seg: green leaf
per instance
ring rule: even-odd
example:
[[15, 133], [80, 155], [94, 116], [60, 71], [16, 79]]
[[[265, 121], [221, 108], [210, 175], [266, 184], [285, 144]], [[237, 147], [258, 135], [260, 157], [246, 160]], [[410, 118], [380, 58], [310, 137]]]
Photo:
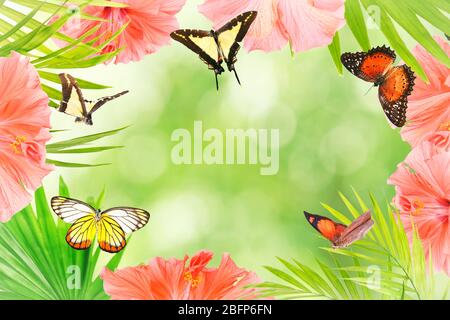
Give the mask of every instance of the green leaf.
[[381, 10], [381, 23], [380, 27], [382, 31], [385, 35], [390, 44], [393, 48], [405, 62], [408, 65], [424, 80], [428, 81], [427, 76], [422, 67], [415, 57], [409, 50], [401, 37], [397, 31], [395, 27], [390, 18], [384, 10]]
[[419, 43], [434, 56], [445, 65], [450, 68], [450, 59], [444, 51], [432, 37], [426, 28], [418, 18], [419, 12], [414, 10], [410, 0], [399, 0], [395, 1], [387, 0], [377, 0], [382, 8], [406, 31]]
[[342, 69], [342, 64], [340, 58], [341, 54], [340, 41], [339, 36], [339, 32], [336, 32], [332, 42], [328, 47], [333, 60], [335, 64], [339, 74], [342, 75], [343, 67]]
[[293, 277], [285, 272], [276, 268], [275, 268], [268, 266], [263, 267], [281, 279], [294, 286], [301, 290], [305, 290], [305, 286], [303, 285]]
[[366, 51], [370, 50], [371, 47], [369, 39], [366, 25], [364, 17], [359, 0], [346, 0], [345, 3], [345, 13], [346, 21], [355, 38], [363, 50]]
[[[59, 101], [63, 100], [62, 99], [62, 94], [60, 90], [57, 90], [52, 87], [49, 86], [42, 83], [41, 82], [41, 87], [43, 90], [48, 96], [49, 98]], [[59, 107], [59, 105], [56, 106]]]
[[351, 220], [349, 219], [343, 214], [326, 204], [322, 203], [320, 204], [328, 211], [338, 220], [344, 224], [349, 225], [351, 222]]
[[70, 197], [70, 195], [68, 187], [64, 180], [62, 176], [60, 176], [59, 183], [59, 195], [62, 196], [66, 197]]
[[[76, 77], [77, 82], [82, 89], [107, 89], [112, 87], [108, 86], [98, 84], [84, 80], [77, 78]], [[40, 77], [46, 80], [56, 83], [60, 84], [60, 79], [58, 75], [58, 74], [53, 73], [44, 71], [38, 71]]]
[[91, 164], [75, 163], [71, 162], [67, 162], [49, 159], [48, 160], [47, 158], [46, 163], [54, 165], [59, 167], [76, 168], [96, 167], [97, 167], [109, 165], [112, 163]]
[[25, 17], [22, 20], [15, 24], [15, 26], [9, 30], [9, 31], [0, 36], [0, 42], [2, 42], [12, 36], [31, 20], [36, 14], [38, 12], [42, 5], [40, 5], [35, 8]]
[[94, 153], [111, 150], [121, 148], [123, 148], [123, 146], [105, 146], [103, 147], [92, 147], [84, 148], [66, 149], [62, 149], [48, 152], [48, 153], [59, 154], [71, 154], [90, 153]]
[[71, 14], [65, 14], [49, 26], [42, 24], [36, 29], [31, 32], [25, 36], [0, 48], [0, 56], [8, 55], [12, 51], [16, 51], [21, 53], [25, 53], [37, 48], [41, 45], [56, 33], [66, 22], [70, 18]]
[[65, 149], [81, 146], [98, 140], [118, 133], [123, 130], [129, 127], [128, 126], [120, 128], [113, 130], [107, 131], [95, 134], [85, 136], [72, 139], [54, 143], [47, 144], [47, 153], [55, 153], [60, 152]]

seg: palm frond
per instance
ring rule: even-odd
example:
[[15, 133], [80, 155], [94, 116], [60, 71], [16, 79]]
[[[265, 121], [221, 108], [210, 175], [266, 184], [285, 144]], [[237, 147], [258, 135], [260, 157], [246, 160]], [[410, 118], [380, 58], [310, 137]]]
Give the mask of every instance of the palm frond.
[[[371, 207], [374, 226], [366, 237], [347, 249], [334, 249], [327, 247], [323, 249], [329, 253], [332, 261], [331, 265], [317, 259], [317, 271], [292, 258], [293, 263], [283, 259], [278, 258], [284, 268], [265, 267], [273, 274], [284, 283], [267, 282], [257, 285], [264, 294], [284, 299], [318, 297], [326, 299], [431, 299], [446, 295], [438, 292], [434, 285], [434, 274], [431, 257], [426, 257], [423, 247], [416, 230], [410, 242], [397, 212], [388, 204], [384, 212], [374, 196], [370, 195], [370, 206], [366, 204], [360, 195], [354, 190], [355, 204], [344, 195], [340, 194], [341, 199], [349, 214], [354, 218]], [[351, 221], [346, 214], [323, 203], [324, 208], [340, 222], [347, 224]]]
[[[114, 135], [126, 129], [128, 127], [123, 127], [113, 130], [111, 130], [94, 134], [47, 144], [46, 149], [48, 154], [57, 155], [89, 154], [102, 152], [121, 148], [124, 146], [92, 146], [89, 144], [103, 138]], [[89, 164], [69, 162], [47, 158], [47, 163], [62, 167], [80, 168], [83, 167], [95, 167], [107, 165], [109, 163], [95, 164]]]
[[[96, 246], [84, 251], [72, 250], [65, 241], [65, 234], [67, 230], [67, 225], [60, 221], [56, 221], [53, 214], [48, 205], [44, 189], [40, 188], [35, 193], [35, 210], [30, 205], [14, 216], [8, 223], [0, 224], [0, 249], [2, 253], [0, 260], [0, 299], [70, 299], [74, 300], [91, 299], [108, 299], [103, 290], [101, 279], [95, 274], [100, 255], [100, 249]], [[108, 268], [115, 269], [121, 261], [124, 250], [111, 258], [107, 264]], [[70, 196], [68, 187], [61, 177], [59, 188], [60, 195]], [[99, 205], [103, 196], [103, 192], [98, 198], [93, 205]]]

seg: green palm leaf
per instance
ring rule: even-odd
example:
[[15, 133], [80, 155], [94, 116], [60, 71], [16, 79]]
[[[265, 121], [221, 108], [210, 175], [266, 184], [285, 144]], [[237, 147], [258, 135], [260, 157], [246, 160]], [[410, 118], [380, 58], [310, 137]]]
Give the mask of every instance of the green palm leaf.
[[[44, 190], [41, 188], [36, 191], [35, 198], [35, 211], [30, 205], [15, 215], [8, 223], [0, 224], [0, 249], [2, 253], [0, 260], [0, 298], [7, 299], [108, 299], [103, 290], [101, 279], [96, 275], [96, 270], [99, 266], [100, 249], [95, 247], [82, 251], [72, 250], [65, 241], [65, 236], [68, 226], [59, 220], [57, 222], [48, 205]], [[107, 265], [109, 269], [114, 269], [118, 266], [124, 251], [111, 257]], [[69, 190], [61, 177], [59, 195], [69, 196]]]
[[[448, 292], [439, 292], [434, 285], [434, 273], [431, 259], [427, 262], [422, 244], [415, 231], [410, 243], [397, 213], [388, 205], [384, 212], [374, 196], [370, 194], [371, 206], [367, 205], [355, 190], [356, 203], [351, 202], [345, 195], [340, 194], [341, 199], [349, 214], [354, 218], [371, 207], [373, 219], [376, 223], [364, 240], [358, 241], [349, 248], [341, 249], [323, 248], [331, 255], [332, 263], [326, 263], [317, 259], [317, 268], [313, 269], [293, 259], [294, 263], [278, 258], [284, 268], [266, 267], [267, 270], [284, 282], [266, 282], [257, 286], [263, 294], [283, 299], [299, 299], [308, 298], [312, 296], [327, 299], [429, 299], [445, 297]], [[340, 222], [348, 224], [351, 219], [344, 213], [324, 204], [324, 208]]]
[[[95, 142], [106, 137], [114, 135], [126, 129], [128, 127], [124, 127], [113, 130], [111, 130], [94, 134], [47, 144], [46, 148], [47, 154], [51, 154], [52, 156], [57, 155], [89, 154], [102, 152], [121, 148], [124, 146], [91, 146], [90, 143]], [[52, 159], [47, 158], [47, 163], [62, 167], [78, 168], [87, 167], [95, 167], [107, 165], [110, 163], [94, 164], [90, 164], [70, 162]]]

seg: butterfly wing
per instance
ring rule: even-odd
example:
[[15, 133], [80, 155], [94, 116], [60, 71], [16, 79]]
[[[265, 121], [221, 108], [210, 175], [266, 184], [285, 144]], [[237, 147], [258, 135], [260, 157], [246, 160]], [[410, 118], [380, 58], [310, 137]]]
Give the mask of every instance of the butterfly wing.
[[187, 47], [194, 52], [198, 54], [199, 58], [207, 65], [209, 69], [214, 71], [215, 75], [216, 85], [217, 90], [219, 89], [218, 76], [225, 71], [222, 66], [223, 59], [219, 51], [219, 49], [212, 33], [207, 31], [201, 30], [181, 29], [175, 31], [171, 33], [171, 37], [175, 40], [183, 44]]
[[88, 249], [91, 245], [95, 237], [97, 230], [95, 216], [95, 214], [91, 215], [87, 215], [76, 220], [69, 229], [66, 235], [66, 240], [69, 245], [74, 249], [81, 250]]
[[102, 213], [101, 217], [97, 223], [97, 236], [99, 245], [102, 250], [111, 253], [116, 253], [122, 250], [126, 246], [126, 242], [125, 233], [117, 221], [116, 221], [111, 217]]
[[397, 127], [402, 127], [406, 121], [406, 116], [408, 97], [412, 92], [414, 85], [415, 77], [413, 72], [409, 66], [405, 65], [400, 65], [402, 66], [393, 67], [386, 76], [379, 88], [379, 99], [385, 113], [389, 120]]
[[123, 231], [128, 234], [138, 230], [145, 226], [149, 220], [150, 214], [146, 211], [142, 209], [137, 208], [125, 207], [117, 207], [106, 210], [102, 213], [102, 217], [105, 216], [109, 217], [115, 220], [120, 226]]
[[87, 116], [87, 112], [84, 98], [80, 88], [75, 78], [74, 78], [69, 74], [65, 73], [61, 73], [59, 76], [62, 86], [62, 94], [63, 98], [60, 103], [59, 111], [75, 117], [83, 119]]
[[335, 241], [333, 247], [338, 248], [342, 248], [346, 247], [350, 245], [354, 242], [363, 238], [366, 233], [371, 229], [374, 223], [371, 217], [371, 213], [372, 212], [368, 211], [360, 216], [349, 225]]
[[96, 222], [95, 220], [96, 210], [89, 205], [81, 201], [74, 199], [59, 196], [51, 198], [51, 206], [54, 212], [66, 223], [73, 223], [69, 229], [66, 236], [66, 241], [72, 248], [81, 250], [89, 248], [96, 234]]
[[92, 123], [92, 114], [97, 111], [97, 110], [108, 102], [116, 99], [128, 93], [129, 93], [128, 89], [127, 91], [124, 91], [112, 96], [107, 96], [94, 101], [85, 100], [85, 103], [87, 112], [87, 116], [91, 121]]
[[51, 199], [51, 205], [52, 209], [55, 213], [60, 218], [67, 223], [73, 223], [77, 220], [83, 217], [92, 215], [95, 216], [96, 210], [89, 205], [79, 200], [69, 198], [60, 196], [56, 196]]
[[240, 48], [239, 43], [243, 40], [249, 29], [252, 24], [257, 16], [257, 11], [249, 11], [251, 12], [246, 12], [238, 16], [226, 24], [221, 28], [217, 31], [218, 39], [221, 49], [229, 70], [230, 71], [234, 70], [234, 65], [237, 60], [237, 54]]
[[220, 53], [215, 40], [211, 32], [206, 31], [202, 30], [180, 29], [175, 31], [171, 33], [171, 37], [175, 40], [181, 43], [187, 47], [194, 52], [197, 53], [202, 61], [207, 64], [209, 69], [214, 70], [218, 75], [225, 71], [221, 65], [222, 59]]
[[376, 82], [380, 80], [389, 69], [390, 69], [396, 58], [395, 52], [386, 46], [378, 47], [372, 49], [367, 52], [345, 53], [341, 55], [341, 61], [348, 71], [349, 71], [354, 75], [368, 82]]
[[305, 211], [304, 213], [307, 220], [319, 233], [334, 244], [334, 242], [342, 233], [347, 227], [343, 224], [337, 223], [330, 219], [326, 217], [309, 213]]

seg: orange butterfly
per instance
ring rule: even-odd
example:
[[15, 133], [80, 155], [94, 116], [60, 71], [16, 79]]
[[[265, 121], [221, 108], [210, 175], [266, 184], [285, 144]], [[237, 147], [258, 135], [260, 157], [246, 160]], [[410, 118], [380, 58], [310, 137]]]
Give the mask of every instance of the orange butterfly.
[[366, 233], [371, 229], [374, 223], [371, 217], [371, 212], [368, 211], [360, 216], [348, 226], [335, 222], [327, 217], [311, 214], [305, 211], [304, 213], [307, 220], [311, 225], [327, 239], [331, 241], [333, 245], [333, 248], [344, 248], [363, 238]]
[[346, 68], [354, 75], [379, 87], [379, 99], [385, 113], [389, 120], [397, 127], [402, 127], [406, 122], [407, 98], [413, 90], [415, 78], [414, 74], [410, 67], [406, 65], [393, 66], [396, 56], [395, 52], [386, 46], [372, 48], [367, 52], [347, 53], [341, 54], [341, 61]]

